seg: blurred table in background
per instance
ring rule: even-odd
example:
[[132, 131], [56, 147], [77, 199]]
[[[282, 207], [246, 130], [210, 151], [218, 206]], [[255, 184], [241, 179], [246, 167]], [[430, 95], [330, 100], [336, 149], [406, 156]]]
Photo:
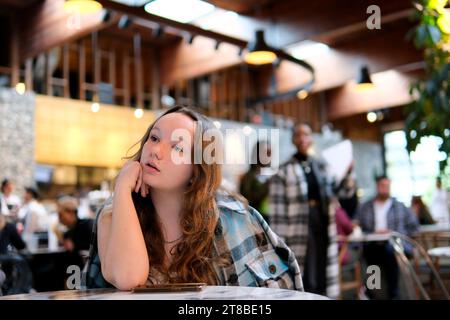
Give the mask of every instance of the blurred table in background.
[[450, 247], [436, 247], [438, 248], [433, 248], [428, 250], [428, 254], [432, 257], [439, 258], [450, 258]]

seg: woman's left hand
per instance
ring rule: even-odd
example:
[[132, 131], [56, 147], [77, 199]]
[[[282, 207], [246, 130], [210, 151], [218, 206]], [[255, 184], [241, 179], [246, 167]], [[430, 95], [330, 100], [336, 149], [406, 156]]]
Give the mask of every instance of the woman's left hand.
[[[144, 198], [148, 195], [149, 191], [149, 186], [144, 182], [143, 177], [143, 167], [142, 169], [141, 167], [138, 184], [136, 187], [137, 191], [138, 189], [140, 193], [143, 198]], [[143, 165], [144, 164], [140, 164], [141, 166], [142, 167]]]

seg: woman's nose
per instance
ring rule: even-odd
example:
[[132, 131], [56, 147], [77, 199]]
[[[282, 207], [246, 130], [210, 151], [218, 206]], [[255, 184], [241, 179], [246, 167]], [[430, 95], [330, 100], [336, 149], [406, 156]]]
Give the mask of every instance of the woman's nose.
[[151, 150], [151, 156], [156, 158], [157, 160], [161, 160], [165, 158], [165, 154], [167, 153], [167, 147], [164, 142], [160, 142], [156, 144], [155, 144]]

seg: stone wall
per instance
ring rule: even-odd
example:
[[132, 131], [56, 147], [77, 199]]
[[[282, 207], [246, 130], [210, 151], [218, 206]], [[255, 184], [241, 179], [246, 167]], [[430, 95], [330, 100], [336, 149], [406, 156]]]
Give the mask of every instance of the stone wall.
[[18, 94], [14, 89], [4, 88], [0, 88], [0, 179], [8, 178], [12, 180], [16, 186], [14, 191], [17, 195], [22, 196], [24, 186], [34, 185], [34, 121], [35, 99], [34, 93], [28, 92], [22, 95]]

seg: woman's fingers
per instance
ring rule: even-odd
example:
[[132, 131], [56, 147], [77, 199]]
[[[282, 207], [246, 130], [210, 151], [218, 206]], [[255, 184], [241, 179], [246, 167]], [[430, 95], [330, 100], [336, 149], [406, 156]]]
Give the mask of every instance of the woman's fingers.
[[143, 172], [142, 174], [142, 170], [140, 167], [139, 173], [136, 184], [135, 189], [135, 193], [138, 193], [142, 185], [142, 178]]
[[145, 183], [143, 183], [141, 184], [141, 188], [140, 190], [141, 196], [145, 198], [146, 195], [145, 190]]
[[143, 180], [143, 170], [141, 166], [141, 179], [140, 192], [142, 197], [145, 197], [146, 195], [145, 191], [146, 189], [146, 185]]

